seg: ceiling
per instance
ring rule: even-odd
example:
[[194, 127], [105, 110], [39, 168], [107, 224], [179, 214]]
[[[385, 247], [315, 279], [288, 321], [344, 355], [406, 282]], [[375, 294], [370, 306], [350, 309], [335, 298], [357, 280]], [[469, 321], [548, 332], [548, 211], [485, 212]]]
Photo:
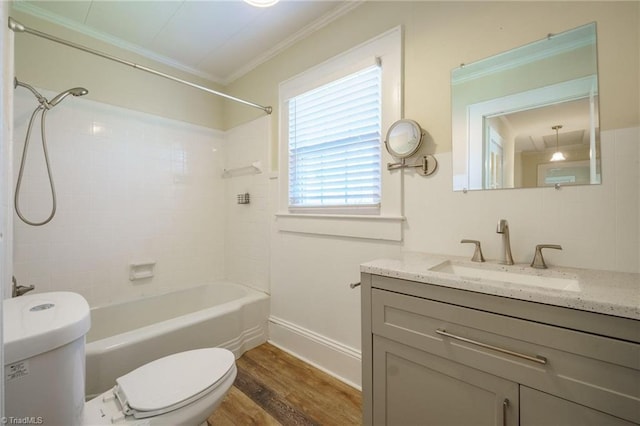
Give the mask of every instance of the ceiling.
[[282, 0], [274, 6], [267, 8], [254, 7], [241, 0], [207, 0], [107, 1], [101, 0], [47, 1], [16, 0], [13, 4], [14, 9], [55, 23], [165, 64], [221, 84], [227, 84], [238, 78], [294, 43], [359, 5], [362, 0]]

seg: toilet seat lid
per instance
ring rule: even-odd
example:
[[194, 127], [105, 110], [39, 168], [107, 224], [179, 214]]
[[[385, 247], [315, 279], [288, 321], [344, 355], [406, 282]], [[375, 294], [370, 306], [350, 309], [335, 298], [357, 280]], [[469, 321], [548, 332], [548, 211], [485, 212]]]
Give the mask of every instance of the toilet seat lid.
[[177, 353], [151, 362], [140, 367], [127, 374], [116, 379], [118, 390], [128, 406], [135, 412], [166, 412], [176, 409], [188, 400], [210, 388], [220, 381], [235, 364], [235, 357], [231, 351], [221, 348], [206, 348]]

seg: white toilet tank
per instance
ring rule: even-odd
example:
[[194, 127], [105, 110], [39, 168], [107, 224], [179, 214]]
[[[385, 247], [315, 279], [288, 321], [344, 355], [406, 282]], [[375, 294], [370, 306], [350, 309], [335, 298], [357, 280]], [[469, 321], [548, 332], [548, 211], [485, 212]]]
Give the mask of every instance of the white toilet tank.
[[68, 292], [52, 292], [24, 296], [3, 300], [5, 407], [5, 415], [9, 424], [81, 425], [85, 394], [85, 336], [90, 327], [90, 312], [88, 304], [82, 296]]

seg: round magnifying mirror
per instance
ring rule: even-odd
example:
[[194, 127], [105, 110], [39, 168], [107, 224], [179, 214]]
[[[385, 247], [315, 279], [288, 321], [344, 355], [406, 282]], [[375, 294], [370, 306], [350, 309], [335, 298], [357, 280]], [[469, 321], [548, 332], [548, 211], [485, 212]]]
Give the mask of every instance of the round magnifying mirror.
[[386, 148], [390, 154], [397, 158], [406, 158], [411, 156], [419, 149], [423, 136], [422, 130], [418, 123], [412, 120], [406, 119], [399, 120], [392, 124], [387, 133], [385, 143]]

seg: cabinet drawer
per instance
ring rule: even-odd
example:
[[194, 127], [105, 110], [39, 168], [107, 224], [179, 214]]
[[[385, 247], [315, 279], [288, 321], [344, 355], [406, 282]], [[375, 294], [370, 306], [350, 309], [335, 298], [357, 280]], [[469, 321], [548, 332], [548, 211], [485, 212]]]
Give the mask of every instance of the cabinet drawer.
[[376, 334], [433, 354], [525, 385], [640, 424], [640, 345], [628, 342], [486, 312], [421, 298], [404, 295], [372, 288], [372, 332]]

